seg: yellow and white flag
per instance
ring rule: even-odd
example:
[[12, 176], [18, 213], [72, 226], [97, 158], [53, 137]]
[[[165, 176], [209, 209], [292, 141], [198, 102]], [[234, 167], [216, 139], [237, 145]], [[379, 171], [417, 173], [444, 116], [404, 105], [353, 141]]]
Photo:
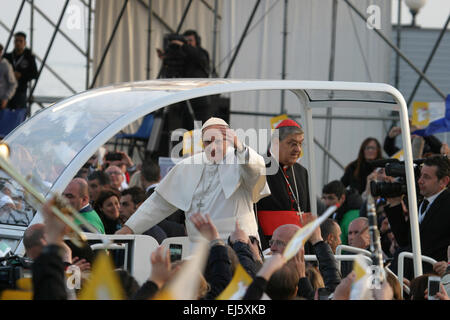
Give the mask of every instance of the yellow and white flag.
[[200, 129], [196, 129], [184, 133], [183, 136], [183, 156], [188, 155], [193, 155], [199, 152], [202, 152], [204, 145], [203, 147], [202, 138], [202, 133]]
[[200, 275], [203, 271], [206, 265], [209, 249], [209, 243], [205, 240], [201, 240], [196, 243], [193, 249], [193, 253], [182, 266], [180, 270], [178, 270], [173, 279], [161, 289], [154, 298], [154, 300], [196, 300], [198, 295], [198, 290], [200, 283]]
[[299, 230], [295, 234], [287, 245], [282, 255], [286, 258], [286, 261], [290, 260], [291, 258], [295, 256], [311, 235], [317, 227], [319, 227], [333, 212], [337, 210], [338, 206], [334, 206], [336, 205], [330, 207], [319, 217], [313, 221], [307, 224]]
[[33, 291], [32, 278], [21, 278], [16, 281], [16, 284], [17, 290], [7, 289], [3, 290], [0, 295], [0, 300], [32, 300], [33, 298]]
[[437, 102], [425, 102], [417, 101], [413, 103], [412, 110], [412, 114], [411, 125], [416, 127], [421, 128], [427, 127], [430, 123], [446, 116], [446, 103], [441, 101]]
[[356, 276], [351, 288], [350, 296], [350, 300], [365, 300], [369, 299], [368, 294], [370, 288], [370, 284], [372, 273], [369, 265], [362, 255], [359, 254], [354, 261], [353, 266], [353, 271], [355, 272]]
[[120, 280], [117, 274], [114, 270], [114, 266], [110, 257], [106, 253], [100, 252], [96, 258], [93, 264], [92, 270], [89, 281], [83, 287], [78, 298], [80, 300], [120, 300], [124, 299], [124, 295]]
[[251, 284], [253, 280], [249, 274], [244, 269], [241, 264], [238, 264], [232, 279], [228, 286], [225, 289], [216, 299], [219, 300], [241, 300], [244, 296], [246, 292], [249, 285]]
[[277, 116], [270, 119], [271, 127], [272, 130], [275, 129], [278, 124], [284, 120], [288, 119], [288, 118], [287, 114], [283, 114], [278, 116]]

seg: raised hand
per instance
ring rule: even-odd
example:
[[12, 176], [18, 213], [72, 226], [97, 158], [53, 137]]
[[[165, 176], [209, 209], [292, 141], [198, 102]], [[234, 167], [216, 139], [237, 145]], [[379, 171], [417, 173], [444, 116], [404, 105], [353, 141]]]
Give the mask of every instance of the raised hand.
[[211, 241], [217, 239], [219, 239], [219, 234], [216, 227], [210, 218], [209, 214], [204, 215], [200, 213], [196, 213], [192, 215], [191, 215], [190, 219], [196, 228], [207, 240]]

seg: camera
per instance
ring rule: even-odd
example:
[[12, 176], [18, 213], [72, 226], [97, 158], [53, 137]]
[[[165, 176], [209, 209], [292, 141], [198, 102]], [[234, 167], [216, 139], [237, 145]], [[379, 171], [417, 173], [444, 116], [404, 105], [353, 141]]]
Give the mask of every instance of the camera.
[[163, 65], [160, 74], [161, 78], [181, 78], [185, 77], [186, 73], [186, 53], [182, 46], [171, 42], [177, 40], [183, 42], [185, 45], [187, 42], [183, 35], [175, 34], [169, 34], [164, 37], [163, 42], [164, 52], [163, 61]]
[[172, 41], [177, 40], [183, 42], [185, 45], [187, 42], [184, 36], [179, 34], [168, 34], [164, 36], [163, 43], [163, 47], [165, 52], [167, 52], [174, 48], [180, 47], [178, 45], [171, 43]]
[[[386, 159], [384, 160], [376, 160], [369, 163], [372, 168], [384, 167], [386, 176], [396, 177], [397, 181], [392, 183], [388, 182], [380, 182], [370, 181], [370, 189], [372, 196], [377, 197], [398, 197], [407, 194], [406, 174], [404, 162], [397, 159]], [[420, 176], [421, 165], [425, 159], [418, 159], [413, 161], [414, 165], [414, 177], [417, 188], [418, 179]]]
[[105, 160], [108, 161], [117, 161], [122, 160], [123, 157], [122, 154], [118, 153], [109, 153], [105, 155]]
[[24, 278], [26, 274], [31, 274], [31, 268], [32, 260], [22, 257], [15, 255], [10, 255], [0, 259], [0, 291], [7, 289], [16, 289], [16, 283], [19, 278]]

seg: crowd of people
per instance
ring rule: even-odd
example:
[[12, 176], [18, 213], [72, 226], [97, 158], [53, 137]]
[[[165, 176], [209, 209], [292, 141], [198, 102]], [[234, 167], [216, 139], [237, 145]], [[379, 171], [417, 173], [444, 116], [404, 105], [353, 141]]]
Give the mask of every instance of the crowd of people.
[[[338, 246], [343, 245], [370, 251], [371, 240], [367, 215], [367, 194], [371, 193], [370, 181], [393, 181], [383, 169], [371, 167], [370, 161], [382, 158], [381, 145], [373, 138], [366, 139], [361, 146], [357, 160], [349, 164], [341, 180], [332, 181], [323, 187], [321, 201], [326, 208], [337, 204], [338, 209], [313, 232], [305, 244], [292, 259], [287, 261], [283, 254], [290, 241], [305, 225], [315, 219], [310, 213], [307, 170], [298, 163], [304, 136], [301, 126], [293, 120], [284, 120], [276, 128], [266, 155], [261, 156], [240, 141], [226, 122], [213, 117], [202, 126], [205, 152], [185, 159], [177, 165], [161, 180], [158, 164], [147, 158], [137, 167], [125, 152], [110, 151], [114, 156], [102, 160], [93, 156], [66, 188], [63, 193], [73, 207], [102, 234], [144, 234], [154, 237], [160, 244], [166, 237], [187, 236], [194, 242], [204, 238], [210, 242], [209, 252], [197, 298], [202, 299], [216, 299], [230, 283], [239, 264], [253, 280], [241, 298], [252, 300], [268, 297], [272, 299], [322, 299], [349, 300], [353, 282], [357, 280], [352, 261], [338, 262], [335, 256]], [[398, 254], [404, 251], [411, 251], [407, 204], [403, 195], [394, 197], [375, 196], [385, 274], [381, 287], [372, 290], [371, 299], [387, 300], [396, 299], [427, 300], [427, 281], [430, 276], [444, 277], [450, 273], [450, 223], [446, 213], [447, 185], [450, 179], [450, 161], [441, 155], [429, 155], [423, 162], [420, 176], [416, 177], [419, 189], [421, 253], [438, 261], [434, 265], [424, 264], [424, 275], [415, 278], [411, 264], [406, 264], [404, 284], [396, 278]], [[33, 269], [34, 299], [69, 299], [63, 281], [65, 268], [75, 265], [88, 274], [92, 263], [92, 251], [88, 254], [66, 244], [63, 240], [65, 229], [62, 223], [44, 207], [45, 224], [33, 225], [25, 232], [24, 241], [27, 256], [34, 260]], [[161, 246], [151, 256], [152, 267], [148, 280], [141, 287], [125, 270], [117, 270], [128, 299], [153, 299], [174, 278], [183, 262], [171, 262], [168, 249]], [[450, 299], [442, 283], [435, 298], [443, 300]], [[221, 161], [228, 157], [234, 157], [238, 165], [225, 168]], [[201, 164], [191, 165], [186, 160], [194, 158], [207, 160]], [[264, 176], [264, 169], [269, 169], [273, 163], [277, 165], [272, 175]], [[54, 284], [41, 289], [43, 281], [49, 281]], [[305, 255], [315, 256], [315, 261], [305, 261]], [[429, 201], [427, 209], [423, 209], [425, 200]], [[87, 232], [81, 221], [75, 221]], [[409, 289], [400, 294], [402, 286]], [[238, 210], [230, 215], [233, 206]]]
[[[193, 101], [195, 118], [202, 120], [202, 139], [204, 151], [182, 160], [161, 180], [160, 167], [148, 156], [137, 166], [126, 152], [110, 150], [102, 159], [96, 154], [83, 166], [62, 194], [89, 225], [78, 219], [73, 221], [86, 232], [92, 232], [92, 226], [99, 234], [143, 234], [153, 237], [160, 245], [166, 238], [183, 236], [194, 242], [206, 239], [209, 243], [209, 253], [204, 271], [198, 274], [201, 283], [196, 299], [216, 299], [230, 284], [238, 266], [242, 267], [253, 280], [242, 296], [243, 300], [272, 299], [320, 299], [349, 300], [356, 277], [353, 260], [338, 262], [335, 256], [340, 245], [370, 251], [372, 242], [367, 208], [369, 196], [375, 199], [385, 275], [381, 286], [372, 290], [371, 298], [378, 300], [407, 299], [418, 300], [428, 298], [427, 280], [432, 276], [444, 277], [450, 275], [450, 215], [446, 212], [450, 197], [447, 186], [450, 181], [449, 147], [434, 137], [411, 137], [416, 142], [422, 140], [421, 148], [416, 150], [416, 158], [424, 158], [417, 176], [421, 253], [438, 261], [433, 265], [423, 264], [424, 276], [414, 277], [413, 263], [405, 263], [405, 283], [400, 283], [396, 277], [399, 253], [412, 250], [408, 206], [405, 190], [399, 177], [393, 177], [379, 161], [384, 159], [382, 146], [376, 138], [368, 137], [362, 142], [355, 160], [348, 164], [341, 179], [324, 184], [319, 207], [337, 206], [337, 210], [311, 234], [302, 248], [288, 261], [283, 254], [289, 243], [299, 231], [324, 211], [311, 214], [308, 171], [299, 161], [305, 136], [302, 126], [288, 118], [276, 126], [266, 152], [261, 155], [241, 141], [225, 120], [211, 117]], [[44, 223], [31, 225], [25, 232], [23, 239], [27, 257], [32, 261], [34, 299], [67, 299], [71, 297], [65, 285], [65, 270], [73, 265], [79, 268], [87, 280], [95, 254], [88, 248], [81, 250], [63, 241], [68, 227], [53, 215], [48, 204], [43, 207]], [[4, 58], [11, 60], [12, 65], [0, 59], [0, 72], [10, 85], [9, 89], [0, 83], [1, 107], [22, 108], [26, 102], [26, 86], [35, 73], [30, 53], [24, 49], [26, 36], [19, 32], [15, 36], [15, 50]], [[170, 261], [169, 250], [161, 246], [150, 255], [152, 267], [148, 280], [141, 286], [124, 270], [116, 270], [128, 299], [152, 299], [172, 281], [182, 267], [183, 261]], [[172, 39], [169, 46], [159, 53], [164, 62], [165, 77], [171, 77], [173, 73], [203, 71], [208, 57], [200, 48], [200, 39], [196, 33], [187, 32], [185, 41]], [[401, 128], [393, 127], [386, 136], [383, 147], [388, 157], [399, 151], [394, 140]], [[190, 69], [185, 65], [180, 69], [174, 51], [182, 56], [196, 55], [202, 59], [191, 59]], [[441, 284], [435, 299], [448, 300], [448, 289]], [[379, 194], [373, 189], [382, 182], [393, 188]], [[313, 262], [305, 260], [305, 256], [316, 256]], [[25, 72], [24, 61], [31, 69]]]

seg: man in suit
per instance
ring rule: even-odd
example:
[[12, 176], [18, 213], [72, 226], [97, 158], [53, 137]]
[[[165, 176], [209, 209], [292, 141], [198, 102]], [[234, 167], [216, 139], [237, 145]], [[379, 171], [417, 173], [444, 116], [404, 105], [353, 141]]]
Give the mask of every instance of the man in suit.
[[[421, 247], [422, 255], [428, 256], [438, 261], [446, 260], [447, 256], [447, 248], [450, 244], [450, 191], [446, 188], [450, 180], [450, 160], [442, 156], [433, 156], [424, 161], [420, 176], [418, 182], [420, 194], [423, 198], [418, 207], [419, 211], [418, 215]], [[401, 198], [387, 198], [388, 204], [385, 209], [391, 228], [399, 245], [407, 251], [412, 251], [411, 246], [410, 225], [402, 209]], [[432, 267], [428, 264], [423, 264], [423, 273], [432, 272]], [[405, 276], [412, 275], [411, 263], [405, 269]]]

